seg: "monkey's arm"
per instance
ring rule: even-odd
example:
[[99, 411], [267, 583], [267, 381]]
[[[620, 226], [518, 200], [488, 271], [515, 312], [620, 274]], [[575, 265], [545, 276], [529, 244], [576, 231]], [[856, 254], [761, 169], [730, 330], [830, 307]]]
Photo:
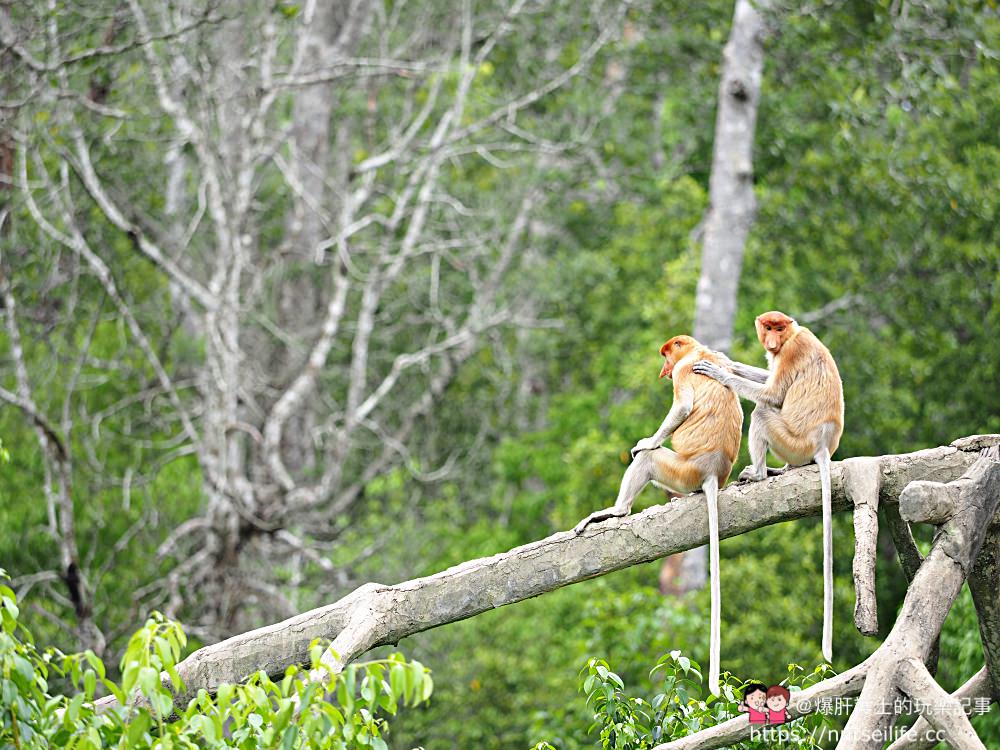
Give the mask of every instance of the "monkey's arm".
[[755, 367], [738, 362], [731, 361], [731, 367], [734, 374], [745, 379], [761, 384], [765, 384], [770, 375], [769, 370]]
[[680, 387], [675, 394], [675, 398], [670, 410], [658, 429], [651, 437], [640, 439], [630, 451], [633, 459], [638, 452], [645, 450], [651, 450], [661, 447], [663, 443], [688, 417], [693, 407], [694, 399], [694, 389], [690, 387]]
[[767, 404], [776, 407], [781, 407], [781, 401], [765, 384], [752, 381], [724, 369], [713, 363], [706, 360], [700, 360], [693, 365], [693, 371], [698, 374], [713, 378], [725, 386], [731, 388], [737, 395], [755, 402]]
[[650, 456], [642, 452], [657, 449], [682, 424], [692, 411], [694, 400], [694, 389], [675, 379], [674, 402], [666, 417], [656, 432], [651, 437], [641, 439], [630, 451], [634, 460], [625, 472], [618, 497], [613, 507], [594, 512], [578, 523], [574, 530], [578, 534], [591, 523], [611, 518], [628, 515], [635, 497], [652, 477]]
[[763, 384], [768, 380], [770, 373], [769, 369], [755, 367], [739, 362], [731, 360], [728, 356], [721, 352], [713, 352], [718, 356], [731, 371], [738, 376], [754, 382]]

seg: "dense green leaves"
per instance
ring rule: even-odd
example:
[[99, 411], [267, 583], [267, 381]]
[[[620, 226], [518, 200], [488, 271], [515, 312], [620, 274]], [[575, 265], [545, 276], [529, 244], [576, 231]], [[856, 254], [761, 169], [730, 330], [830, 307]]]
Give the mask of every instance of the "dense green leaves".
[[[102, 748], [204, 750], [225, 748], [286, 750], [386, 748], [387, 716], [394, 716], [401, 707], [426, 704], [434, 688], [428, 668], [397, 653], [380, 660], [350, 665], [339, 675], [320, 662], [326, 648], [317, 642], [312, 649], [311, 674], [290, 666], [279, 683], [258, 671], [241, 685], [220, 684], [214, 696], [201, 688], [184, 710], [174, 704], [173, 693], [184, 689], [176, 668], [187, 641], [179, 625], [155, 613], [130, 640], [122, 660], [120, 683], [107, 679], [103, 663], [91, 652], [67, 655], [51, 648], [40, 652], [18, 620], [19, 612], [13, 590], [0, 584], [0, 612], [4, 621], [0, 639], [0, 747], [35, 748], [65, 747], [69, 750], [98, 750]], [[119, 703], [105, 710], [95, 710], [98, 683]], [[49, 686], [52, 680], [66, 681], [69, 689], [60, 693]]]
[[[741, 282], [734, 357], [762, 367], [765, 359], [753, 333], [752, 318], [764, 309], [784, 309], [809, 325], [832, 349], [845, 380], [847, 430], [836, 458], [899, 452], [946, 443], [964, 434], [1000, 431], [1000, 401], [997, 397], [1000, 259], [996, 215], [1000, 28], [994, 10], [981, 5], [928, 4], [899, 15], [899, 3], [849, 3], [782, 7], [772, 17], [754, 166], [759, 207]], [[569, 322], [558, 334], [540, 333], [532, 351], [545, 365], [524, 374], [545, 394], [541, 429], [508, 435], [495, 453], [491, 507], [500, 529], [487, 520], [472, 522], [477, 541], [491, 528], [497, 545], [474, 547], [482, 555], [570, 526], [585, 513], [612, 502], [634, 440], [651, 433], [669, 408], [669, 386], [656, 380], [658, 345], [672, 334], [689, 331], [700, 255], [691, 235], [704, 212], [717, 67], [733, 6], [720, 3], [681, 8], [661, 2], [637, 18], [642, 40], [624, 55], [629, 71], [628, 89], [608, 123], [604, 162], [617, 178], [613, 190], [599, 191], [592, 178], [567, 186], [562, 222], [567, 234], [538, 275], [551, 316]], [[498, 687], [492, 698], [509, 707], [507, 714], [560, 747], [585, 747], [595, 740], [580, 733], [590, 722], [569, 704], [567, 680], [552, 669], [605, 653], [627, 684], [636, 684], [655, 655], [676, 647], [707, 661], [707, 593], [665, 598], [656, 591], [658, 564], [621, 572], [547, 597], [550, 606], [525, 602], [480, 628], [470, 625], [423, 638], [429, 652], [445, 654], [459, 647], [475, 654], [468, 662], [436, 664], [443, 687], [436, 697], [443, 716], [461, 700], [470, 679]], [[821, 561], [819, 524], [810, 520], [764, 529], [724, 542], [722, 550], [723, 667], [776, 682], [783, 663], [815, 664], [819, 659]], [[860, 637], [852, 625], [851, 524], [847, 517], [835, 519], [835, 667], [842, 670], [871, 653], [879, 641]], [[982, 666], [982, 650], [970, 607], [959, 607], [946, 625], [941, 672], [943, 685], [953, 690]], [[880, 626], [889, 629], [906, 586], [884, 530], [878, 563]], [[535, 719], [524, 716], [522, 691], [511, 693], [490, 666], [500, 658], [508, 671], [522, 665], [520, 686], [538, 695]], [[408, 717], [399, 728], [415, 744], [430, 731], [431, 718]], [[662, 114], [660, 141], [673, 157], [659, 170], [653, 163], [656, 106]], [[506, 647], [499, 654], [487, 636], [502, 618]], [[992, 715], [973, 719], [989, 745]], [[664, 501], [659, 491], [647, 489], [637, 506]], [[444, 736], [468, 738], [466, 723], [456, 723]], [[462, 542], [455, 537], [446, 561], [462, 559]], [[555, 633], [544, 651], [535, 644], [538, 631]], [[446, 524], [434, 523], [438, 541], [452, 538]], [[518, 735], [506, 720], [499, 726], [504, 738]], [[535, 670], [539, 651], [545, 653], [546, 670]], [[481, 702], [482, 715], [504, 714]]]
[[[733, 3], [646, 0], [630, 5], [622, 35], [580, 76], [503, 125], [552, 148], [544, 153], [459, 153], [442, 165], [445, 187], [471, 215], [434, 214], [438, 236], [458, 245], [466, 226], [486, 213], [501, 227], [522, 192], [536, 189], [539, 203], [519, 273], [499, 290], [535, 323], [502, 327], [461, 367], [434, 407], [414, 422], [410, 453], [389, 469], [365, 477], [367, 450], [383, 443], [375, 433], [343, 468], [364, 499], [329, 523], [322, 561], [279, 559], [241, 572], [275, 581], [271, 595], [290, 611], [333, 600], [364, 580], [400, 581], [540, 538], [613, 501], [632, 443], [653, 431], [670, 406], [669, 383], [657, 381], [659, 343], [690, 328], [700, 255], [698, 225], [706, 207], [716, 89]], [[16, 242], [3, 234], [4, 263], [24, 257], [11, 279], [20, 305], [25, 356], [43, 411], [59, 416], [76, 363], [81, 383], [70, 402], [76, 524], [83, 561], [95, 582], [94, 617], [112, 637], [107, 654], [124, 655], [120, 676], [94, 657], [33, 656], [23, 636], [4, 662], [13, 715], [26, 717], [49, 700], [79, 723], [139, 747], [183, 725], [206, 742], [243, 741], [289, 748], [334, 725], [341, 741], [507, 749], [543, 737], [562, 750], [673, 735], [710, 721], [725, 702], [708, 703], [680, 658], [707, 661], [707, 592], [665, 597], [659, 590], [659, 564], [640, 566], [410, 639], [405, 649], [436, 669], [435, 699], [397, 718], [391, 741], [372, 729], [404, 701], [424, 694], [388, 655], [376, 672], [345, 673], [329, 710], [292, 674], [273, 684], [264, 676], [198, 698], [181, 724], [159, 725], [170, 706], [158, 680], [184, 644], [167, 620], [154, 620], [130, 642], [140, 612], [166, 607], [171, 595], [154, 585], [186, 557], [163, 543], [206, 505], [201, 465], [176, 449], [178, 433], [145, 360], [92, 274], [84, 273], [15, 206]], [[847, 429], [837, 458], [908, 451], [999, 428], [1000, 239], [995, 178], [1000, 170], [1000, 25], [993, 3], [858, 1], [773, 4], [753, 173], [759, 206], [742, 273], [733, 357], [764, 365], [751, 323], [757, 312], [778, 307], [807, 324], [830, 346], [844, 375]], [[759, 530], [722, 544], [723, 667], [770, 682], [785, 678], [784, 663], [814, 664], [819, 658], [820, 552], [818, 523], [810, 519]], [[1, 601], [5, 626], [27, 616], [40, 642], [69, 644], [57, 621], [75, 623], [60, 580], [38, 586], [30, 576], [59, 566], [48, 517], [45, 464], [30, 421], [6, 406], [0, 413], [0, 433], [11, 459], [0, 475], [0, 557], [27, 591], [24, 611], [6, 594]], [[105, 177], [126, 192], [138, 215], [163, 222], [165, 181], [159, 144], [173, 125], [158, 112], [139, 51], [90, 60], [72, 75], [111, 81], [128, 118], [84, 120]], [[583, 34], [606, 7], [528, 4], [532, 14], [503, 39], [471, 84], [467, 119], [492, 111], [528, 78], [562, 72], [580, 58]], [[120, 232], [109, 229], [69, 176], [81, 223], [106, 259], [188, 402], [206, 343], [179, 325], [168, 283]], [[333, 84], [343, 95], [337, 122], [363, 124], [344, 152], [353, 168], [374, 154], [399, 112], [457, 84], [460, 60], [437, 60], [433, 72]], [[323, 289], [326, 270], [280, 262], [289, 194], [273, 166], [259, 184], [252, 228], [273, 273], [260, 291], [264, 314], [274, 312], [276, 279], [302, 275]], [[412, 317], [425, 311], [432, 286], [429, 259], [398, 283], [377, 316], [389, 325], [373, 364], [392, 362], [423, 333]], [[878, 646], [852, 628], [851, 519], [835, 519], [836, 665], [844, 670]], [[963, 595], [944, 628], [940, 681], [952, 690], [983, 665], [974, 612]], [[151, 702], [115, 731], [87, 712], [87, 696], [125, 683]], [[879, 616], [884, 633], [891, 625], [905, 585], [886, 534], [878, 546]], [[55, 175], [63, 142], [51, 101], [37, 102], [27, 137]], [[588, 736], [595, 708], [577, 699], [573, 668], [598, 654], [616, 669], [594, 679], [603, 719]], [[387, 18], [428, 17], [428, 27], [451, 28], [455, 12], [444, 3], [385, 3]], [[495, 247], [470, 267], [455, 257], [442, 298], [462, 303]], [[360, 237], [397, 241], [381, 223], [394, 206], [391, 182], [372, 204], [377, 220]], [[315, 400], [344, 401], [343, 361], [334, 357]], [[642, 704], [621, 686], [646, 685], [648, 665], [677, 648], [685, 653], [656, 670]], [[94, 741], [49, 715], [52, 743]], [[3, 387], [16, 388], [7, 333], [0, 333]], [[294, 24], [304, 4], [268, 4], [278, 24]], [[192, 247], [210, 259], [215, 237], [193, 222]], [[974, 719], [987, 744], [1000, 742], [993, 715]], [[294, 695], [309, 703], [308, 729], [284, 703]], [[217, 602], [195, 589], [181, 619]], [[105, 29], [94, 21], [77, 43], [98, 43]], [[475, 2], [473, 11], [501, 16], [505, 5]], [[636, 508], [667, 499], [649, 488]], [[260, 619], [261, 593], [244, 611]], [[399, 405], [420, 391], [403, 384]]]
[[[648, 701], [627, 692], [624, 680], [602, 659], [591, 658], [580, 672], [580, 688], [592, 713], [593, 722], [588, 730], [596, 739], [595, 745], [603, 750], [645, 750], [717, 725], [739, 715], [739, 707], [747, 681], [742, 681], [727, 672], [720, 681], [720, 695], [703, 695], [702, 676], [699, 664], [675, 650], [662, 655], [649, 671], [648, 679], [656, 692]], [[760, 750], [776, 746], [805, 750], [822, 747], [822, 728], [831, 722], [824, 713], [816, 713], [774, 728], [782, 738], [762, 735], [733, 745], [741, 750]], [[780, 683], [794, 693], [832, 675], [829, 667], [820, 667], [810, 673], [793, 664], [788, 666], [787, 675]], [[560, 745], [544, 741], [534, 746], [534, 750], [552, 750]]]

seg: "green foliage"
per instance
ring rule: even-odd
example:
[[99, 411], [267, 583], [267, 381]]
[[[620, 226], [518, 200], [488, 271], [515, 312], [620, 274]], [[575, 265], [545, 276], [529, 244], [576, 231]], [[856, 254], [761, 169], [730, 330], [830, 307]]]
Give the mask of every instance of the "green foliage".
[[[176, 668], [187, 640], [179, 625], [155, 613], [130, 640], [122, 659], [120, 683], [108, 679], [103, 662], [91, 651], [66, 655], [54, 649], [39, 651], [19, 620], [20, 612], [12, 589], [0, 584], [0, 698], [0, 747], [81, 750], [154, 748], [158, 750], [227, 748], [287, 750], [310, 749], [344, 750], [366, 748], [386, 750], [387, 716], [394, 716], [401, 706], [426, 704], [434, 687], [428, 670], [417, 661], [408, 662], [398, 653], [384, 659], [349, 665], [338, 675], [321, 661], [327, 646], [317, 642], [311, 646], [312, 669], [326, 674], [326, 682], [309, 678], [299, 667], [289, 667], [280, 681], [274, 682], [263, 672], [255, 672], [243, 685], [219, 684], [214, 696], [201, 688], [183, 709], [174, 705], [174, 692], [185, 689]], [[101, 713], [93, 705], [100, 684], [119, 702]], [[68, 680], [73, 689], [71, 694], [52, 693], [49, 683], [58, 679]]]
[[[653, 707], [641, 698], [629, 696], [625, 693], [625, 684], [618, 675], [610, 671], [608, 664], [602, 660], [591, 659], [583, 670], [586, 674], [581, 688], [587, 697], [587, 703], [594, 712], [594, 722], [588, 730], [589, 734], [599, 729], [599, 743], [602, 748], [619, 748], [623, 750], [637, 750], [650, 747], [653, 740], [650, 731]], [[657, 722], [656, 730], [660, 728]]]
[[[721, 675], [719, 696], [708, 694], [703, 699], [702, 674], [698, 663], [675, 650], [661, 656], [647, 675], [657, 691], [649, 701], [626, 692], [624, 680], [602, 659], [591, 658], [581, 671], [581, 689], [593, 714], [593, 723], [587, 732], [596, 735], [596, 745], [603, 750], [643, 750], [690, 735], [738, 716], [742, 690], [749, 682], [739, 680], [728, 672]], [[816, 713], [782, 725], [782, 747], [808, 749], [821, 747], [818, 743], [819, 730], [831, 721], [824, 714]], [[790, 664], [783, 684], [794, 693], [832, 675], [832, 671], [825, 664], [808, 673], [795, 664]], [[733, 746], [742, 750], [755, 750], [773, 747], [773, 738], [750, 739]], [[544, 740], [535, 745], [533, 750], [557, 750], [555, 746]]]
[[[442, 191], [475, 212], [509, 201], [530, 185], [542, 194], [519, 276], [498, 295], [531, 301], [530, 316], [552, 326], [501, 331], [462, 367], [440, 402], [413, 426], [420, 452], [368, 481], [355, 509], [331, 520], [333, 578], [311, 562], [278, 561], [278, 588], [300, 609], [335, 598], [359, 580], [401, 581], [541, 538], [613, 500], [633, 442], [653, 430], [670, 406], [669, 383], [656, 381], [658, 345], [672, 334], [689, 331], [700, 258], [697, 227], [706, 207], [719, 67], [733, 3], [650, 0], [629, 8], [626, 31], [588, 70], [517, 116], [516, 128], [538, 142], [573, 145], [544, 159], [499, 151], [505, 169], [462, 154], [442, 166]], [[990, 384], [1000, 380], [1000, 250], [995, 178], [1000, 168], [1000, 23], [992, 3], [816, 2], [774, 4], [753, 164], [758, 204], [742, 275], [732, 356], [763, 365], [751, 322], [758, 312], [776, 307], [804, 319], [831, 348], [844, 374], [847, 429], [837, 458], [895, 452], [942, 444], [964, 434], [1000, 431], [1000, 405]], [[95, 580], [94, 616], [107, 634], [132, 632], [135, 614], [163, 605], [152, 593], [133, 601], [176, 561], [152, 554], [170, 533], [202, 508], [204, 485], [197, 459], [176, 454], [177, 425], [159, 420], [161, 395], [135, 400], [153, 384], [149, 367], [92, 275], [68, 275], [66, 253], [53, 248], [13, 207], [18, 247], [31, 248], [10, 277], [22, 310], [23, 345], [42, 411], [58, 416], [67, 394], [65, 375], [92, 334], [70, 413], [80, 415], [69, 435], [81, 559]], [[641, 684], [657, 654], [674, 649], [705, 661], [708, 593], [665, 596], [657, 589], [658, 563], [627, 570], [415, 637], [406, 650], [436, 667], [435, 701], [394, 720], [391, 744], [499, 748], [543, 736], [562, 749], [591, 746], [609, 725], [587, 737], [588, 708], [574, 704], [572, 665], [602, 653], [626, 685]], [[776, 677], [775, 665], [818, 658], [821, 539], [813, 519], [758, 530], [722, 543], [723, 664], [736, 674]], [[162, 142], [173, 136], [169, 119], [158, 115], [140, 51], [86, 61], [75, 74], [112, 80], [112, 102], [129, 113], [122, 119], [83, 118], [101, 173], [121, 188], [138, 215], [163, 220]], [[542, 72], [549, 79], [579, 59], [581, 28], [594, 22], [571, 3], [531, 13], [503, 36], [473, 81], [464, 119], [481, 117]], [[3, 408], [0, 423], [10, 457], [0, 481], [0, 557], [18, 576], [55, 567], [44, 499], [45, 466], [31, 426], [15, 408]], [[103, 221], [71, 180], [91, 243], [102, 251], [172, 376], [190, 382], [204, 358], [204, 343], [178, 326], [165, 278]], [[427, 75], [390, 75], [340, 82], [337, 121], [355, 134], [346, 146], [355, 164], [375, 153], [414, 89], [422, 106], [435, 85], [454, 90], [458, 61], [441, 59]], [[851, 522], [838, 517], [835, 527], [837, 669], [870, 654], [879, 641], [860, 637], [851, 624]], [[430, 260], [407, 274], [378, 316], [394, 324], [375, 356], [391, 361], [422, 337], [407, 313], [427, 304]], [[953, 690], [983, 665], [974, 610], [963, 594], [942, 633], [941, 681]], [[113, 653], [127, 649], [122, 674], [140, 688], [169, 663], [181, 635], [155, 619], [140, 642], [111, 642]], [[251, 693], [258, 688], [277, 705], [282, 691], [258, 675], [232, 693], [233, 707], [208, 697], [196, 716], [224, 718], [251, 740], [268, 726]], [[265, 174], [255, 198], [260, 245], [276, 255], [286, 236], [289, 195], [279, 175]], [[889, 629], [906, 586], [883, 532], [878, 563], [880, 624]], [[661, 731], [686, 731], [726, 705], [691, 697], [670, 701]], [[51, 683], [103, 679], [90, 662], [41, 651]], [[456, 20], [449, 4], [386, 5], [405, 37], [407, 13], [447, 30]], [[152, 741], [188, 721], [158, 724], [167, 695], [156, 692], [130, 722]], [[56, 166], [54, 103], [43, 100], [33, 118], [41, 159]], [[658, 711], [614, 685], [612, 709], [652, 730]], [[73, 621], [64, 597], [38, 585], [31, 590], [33, 609]], [[463, 268], [441, 297], [465, 299], [482, 268]], [[343, 401], [344, 383], [333, 360], [315, 397]], [[296, 24], [301, 4], [282, 0], [265, 5], [277, 24]], [[42, 644], [67, 637], [49, 618], [34, 615], [30, 625]], [[392, 213], [398, 184], [388, 183], [371, 206], [376, 220]], [[1000, 746], [996, 712], [974, 719], [988, 746]], [[273, 276], [314, 274], [318, 289], [328, 269], [277, 265]], [[211, 258], [214, 236], [202, 226], [191, 237], [192, 248]], [[431, 482], [422, 474], [454, 458], [457, 471]], [[127, 503], [121, 479], [132, 466], [143, 467]], [[81, 51], [99, 42], [107, 30], [95, 20]], [[359, 478], [364, 455], [344, 465], [345, 476]], [[667, 498], [648, 488], [636, 510]], [[321, 588], [300, 583], [311, 568], [323, 576]], [[473, 13], [502, 13], [502, 7], [475, 2]], [[36, 671], [35, 656], [13, 649]]]

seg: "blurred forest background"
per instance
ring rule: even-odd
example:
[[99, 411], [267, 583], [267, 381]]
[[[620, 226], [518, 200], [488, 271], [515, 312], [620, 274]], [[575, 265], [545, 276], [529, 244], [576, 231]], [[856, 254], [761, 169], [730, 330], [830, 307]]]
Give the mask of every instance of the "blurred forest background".
[[[0, 469], [0, 554], [39, 642], [93, 649], [114, 663], [127, 638], [154, 608], [182, 621], [197, 646], [334, 600], [367, 581], [398, 582], [547, 536], [612, 502], [632, 444], [654, 430], [670, 406], [669, 383], [657, 381], [659, 344], [693, 325], [722, 51], [730, 29], [734, 3], [600, 0], [257, 2], [38, 1], [0, 3], [0, 388], [0, 436], [11, 460]], [[771, 2], [753, 165], [758, 206], [740, 278], [732, 357], [764, 366], [751, 321], [758, 312], [780, 308], [816, 332], [839, 361], [848, 406], [839, 457], [905, 452], [999, 429], [1000, 23], [995, 2]], [[708, 591], [660, 592], [660, 563], [623, 571], [408, 639], [399, 648], [434, 669], [434, 698], [393, 722], [392, 747], [510, 748], [547, 738], [568, 749], [593, 744], [576, 674], [590, 656], [604, 658], [637, 689], [659, 655], [673, 648], [707, 662]], [[821, 549], [818, 520], [763, 528], [722, 544], [723, 668], [770, 684], [784, 678], [789, 661], [811, 668], [820, 660]], [[852, 627], [851, 519], [836, 517], [835, 668], [846, 669], [877, 647]], [[944, 628], [940, 680], [952, 690], [984, 663], [971, 601], [964, 593]], [[906, 587], [888, 537], [878, 562], [880, 623], [887, 632]], [[994, 714], [974, 720], [987, 745], [1000, 743]], [[638, 507], [664, 501], [647, 488]]]

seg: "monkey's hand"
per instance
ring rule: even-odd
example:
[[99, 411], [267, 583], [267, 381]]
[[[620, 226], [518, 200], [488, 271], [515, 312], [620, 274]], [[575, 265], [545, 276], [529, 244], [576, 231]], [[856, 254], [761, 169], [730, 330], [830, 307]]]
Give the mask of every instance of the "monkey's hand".
[[661, 447], [662, 443], [653, 437], [649, 437], [639, 440], [630, 452], [633, 460], [637, 454], [637, 453], [648, 450], [654, 450]]
[[724, 385], [728, 385], [731, 377], [730, 373], [717, 365], [706, 360], [701, 360], [693, 364], [692, 369], [694, 373], [709, 377], [719, 382]]

